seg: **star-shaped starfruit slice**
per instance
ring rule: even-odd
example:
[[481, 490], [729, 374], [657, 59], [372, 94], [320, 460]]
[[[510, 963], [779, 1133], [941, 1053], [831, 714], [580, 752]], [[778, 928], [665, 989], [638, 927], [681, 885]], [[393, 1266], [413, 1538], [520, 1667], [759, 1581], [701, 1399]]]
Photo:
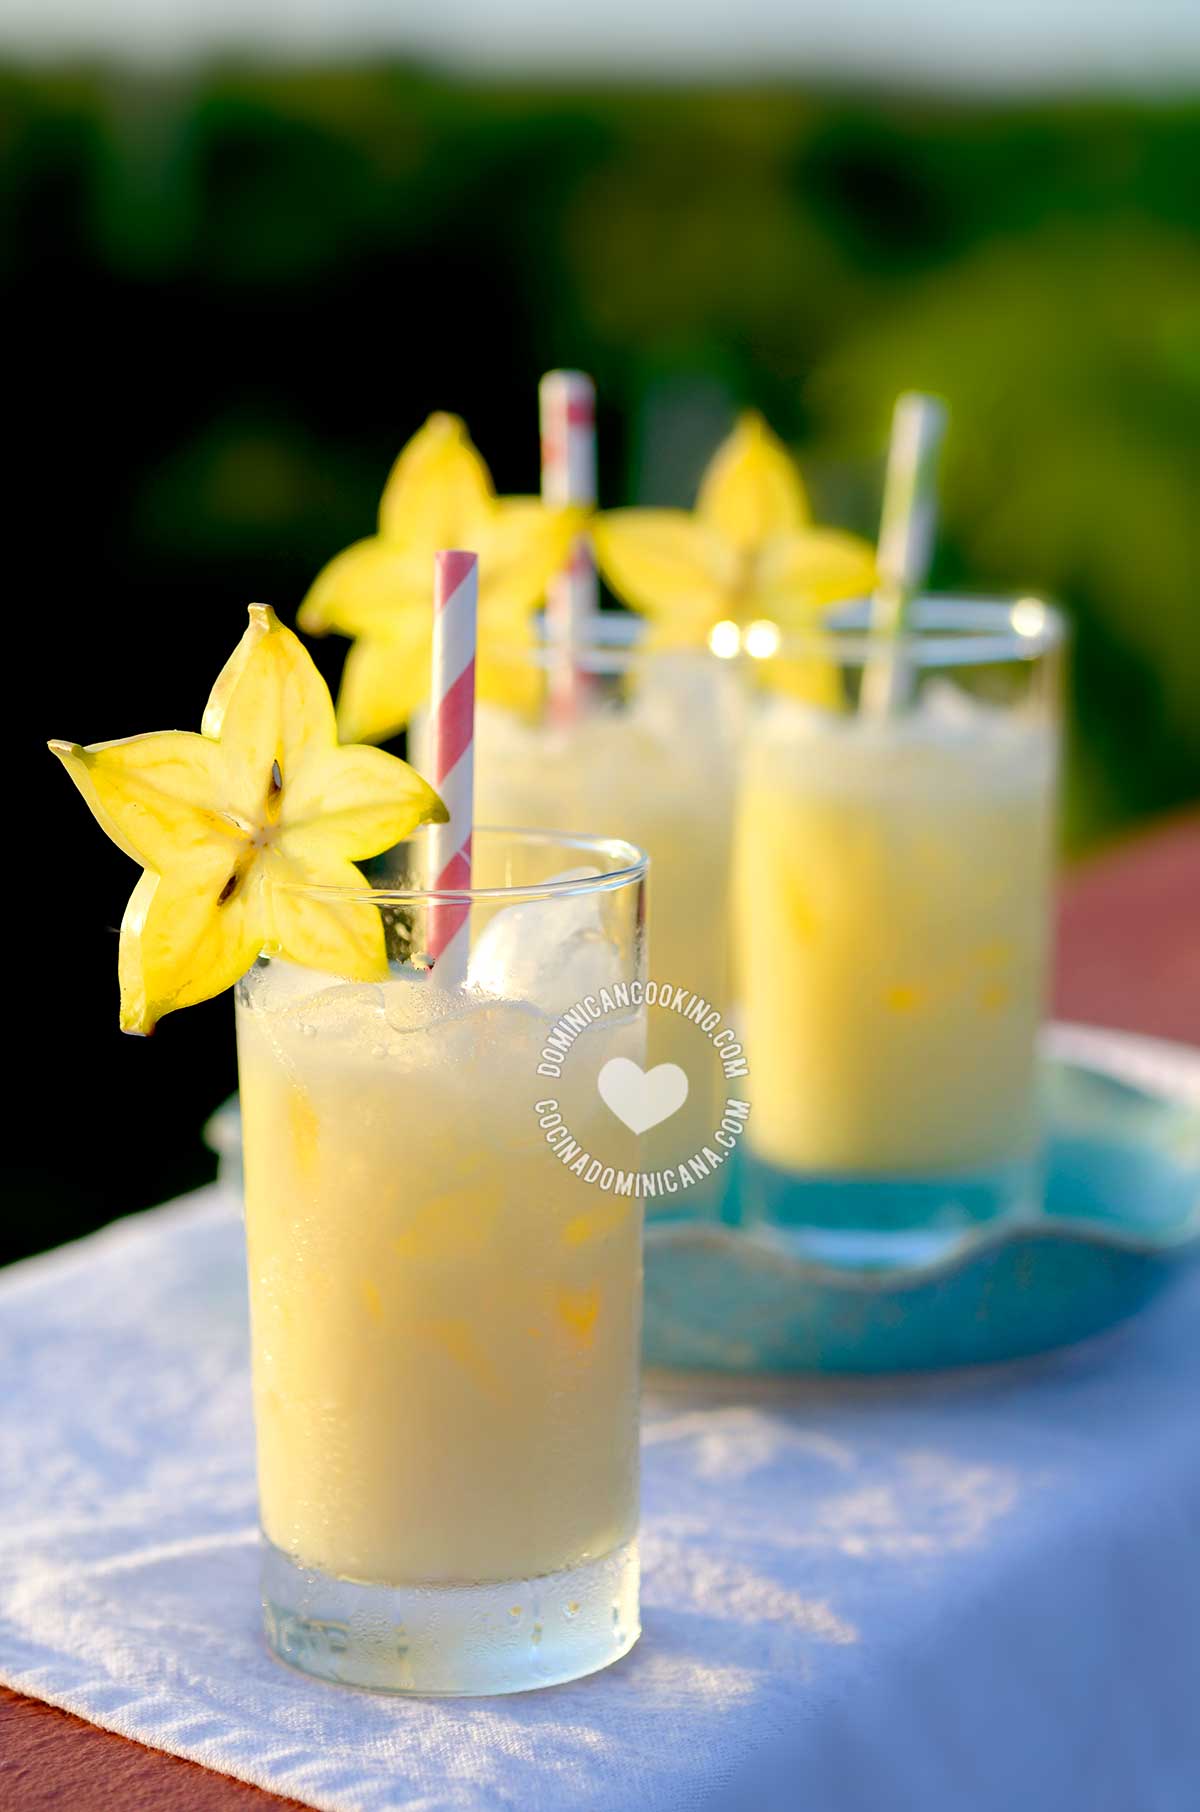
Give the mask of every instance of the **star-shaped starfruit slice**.
[[382, 492], [378, 534], [348, 546], [321, 571], [301, 606], [297, 623], [308, 634], [335, 631], [352, 638], [338, 698], [338, 726], [347, 740], [381, 741], [398, 732], [427, 697], [432, 619], [430, 578], [435, 551], [447, 547], [472, 548], [479, 560], [477, 687], [480, 698], [519, 706], [526, 703], [522, 689], [537, 678], [519, 656], [529, 645], [531, 614], [566, 561], [585, 516], [579, 509], [548, 507], [535, 498], [498, 498], [487, 467], [459, 418], [443, 413], [433, 415], [401, 451]]
[[388, 973], [382, 920], [370, 901], [303, 891], [310, 888], [366, 890], [356, 864], [396, 844], [422, 822], [446, 820], [446, 810], [432, 789], [408, 764], [374, 747], [339, 745], [330, 691], [301, 643], [267, 607], [254, 605], [248, 628], [212, 690], [199, 732], [167, 731], [98, 744], [50, 743], [107, 835], [144, 870], [125, 911], [120, 936], [121, 1027], [145, 1035], [168, 1012], [212, 997], [234, 984], [264, 950], [305, 966], [360, 980], [379, 979]]
[[695, 510], [622, 509], [598, 515], [592, 529], [599, 566], [615, 593], [651, 618], [657, 639], [681, 646], [704, 646], [718, 622], [732, 622], [742, 628], [758, 620], [774, 623], [784, 634], [810, 628], [830, 604], [870, 593], [876, 577], [873, 547], [850, 534], [813, 525], [803, 480], [792, 456], [759, 415], [747, 411], [715, 453], [702, 479]]

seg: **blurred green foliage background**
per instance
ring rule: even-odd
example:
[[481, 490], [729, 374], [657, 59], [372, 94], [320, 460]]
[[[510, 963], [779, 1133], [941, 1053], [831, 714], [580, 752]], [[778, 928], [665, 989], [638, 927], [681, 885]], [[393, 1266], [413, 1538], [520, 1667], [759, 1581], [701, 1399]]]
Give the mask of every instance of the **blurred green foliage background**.
[[109, 454], [128, 474], [122, 560], [164, 577], [201, 564], [241, 596], [265, 568], [285, 610], [329, 551], [368, 527], [389, 458], [430, 406], [464, 412], [506, 487], [535, 488], [534, 384], [541, 368], [567, 362], [595, 372], [604, 401], [606, 500], [686, 501], [706, 452], [739, 404], [756, 403], [798, 448], [823, 508], [870, 533], [876, 508], [879, 454], [893, 393], [912, 384], [942, 391], [953, 405], [940, 583], [1045, 590], [1076, 616], [1076, 756], [1067, 828], [1074, 847], [1200, 790], [1200, 108], [1087, 104], [1002, 107], [761, 92], [680, 92], [456, 87], [383, 68], [323, 73], [218, 73], [155, 79], [81, 73], [7, 78], [0, 86], [0, 259], [19, 290], [49, 255], [102, 317], [164, 335], [152, 370], [125, 370], [126, 413]]
[[[22, 744], [37, 755], [25, 803], [89, 891], [55, 890], [37, 919], [46, 951], [69, 951], [79, 990], [68, 1033], [45, 1013], [45, 976], [31, 973], [21, 1015], [36, 1092], [57, 1087], [64, 1043], [90, 1083], [75, 1107], [78, 1134], [36, 1162], [42, 1224], [14, 1233], [7, 1256], [165, 1195], [204, 1174], [198, 1122], [233, 1084], [227, 1002], [196, 1010], [148, 1061], [115, 1034], [115, 938], [132, 870], [94, 831], [39, 742], [50, 733], [87, 741], [198, 720], [208, 688], [256, 597], [290, 616], [320, 563], [370, 526], [384, 474], [401, 443], [434, 407], [463, 413], [505, 491], [537, 488], [536, 378], [551, 365], [583, 366], [599, 382], [603, 500], [689, 503], [700, 469], [739, 406], [757, 405], [799, 451], [821, 515], [873, 534], [891, 400], [910, 385], [940, 390], [952, 404], [938, 585], [1040, 592], [1065, 602], [1076, 623], [1066, 839], [1074, 851], [1200, 794], [1200, 103], [970, 103], [793, 90], [467, 85], [371, 63], [328, 70], [221, 67], [154, 73], [82, 68], [0, 72], [0, 271], [9, 341], [10, 526], [9, 649]], [[135, 1113], [138, 1162], [117, 1168], [95, 1154], [120, 1147]], [[315, 650], [331, 673], [342, 645]]]

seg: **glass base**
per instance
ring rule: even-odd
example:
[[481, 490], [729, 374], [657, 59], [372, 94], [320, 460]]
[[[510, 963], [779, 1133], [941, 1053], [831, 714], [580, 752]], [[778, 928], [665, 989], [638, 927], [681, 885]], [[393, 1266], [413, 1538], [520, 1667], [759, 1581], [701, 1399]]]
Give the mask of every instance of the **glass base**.
[[639, 1559], [636, 1539], [602, 1557], [566, 1571], [526, 1580], [463, 1586], [390, 1586], [346, 1581], [304, 1568], [264, 1538], [262, 1588], [267, 1644], [278, 1659], [310, 1675], [333, 1682], [379, 1691], [431, 1696], [504, 1694], [567, 1682], [600, 1670], [629, 1651], [639, 1636]]
[[1032, 1217], [1040, 1207], [1043, 1177], [1039, 1158], [1027, 1156], [969, 1172], [887, 1176], [786, 1172], [749, 1151], [742, 1155], [739, 1198], [741, 1224], [776, 1241], [798, 1256], [840, 1266], [931, 1262], [953, 1247], [965, 1232], [984, 1223]]

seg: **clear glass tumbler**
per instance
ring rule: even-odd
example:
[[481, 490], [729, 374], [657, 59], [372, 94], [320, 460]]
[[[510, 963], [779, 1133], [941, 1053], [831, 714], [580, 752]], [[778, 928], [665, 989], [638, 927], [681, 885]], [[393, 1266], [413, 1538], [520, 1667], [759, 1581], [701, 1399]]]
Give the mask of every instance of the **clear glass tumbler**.
[[[580, 709], [566, 720], [555, 708], [553, 678], [562, 650], [542, 640], [516, 643], [503, 655], [492, 649], [493, 671], [505, 675], [510, 706], [482, 705], [476, 717], [479, 814], [493, 824], [539, 824], [569, 832], [604, 823], [646, 850], [653, 863], [651, 924], [654, 979], [728, 1017], [733, 1005], [730, 966], [729, 883], [736, 745], [743, 710], [735, 663], [704, 649], [646, 646], [642, 619], [611, 612], [597, 617], [573, 653], [583, 673]], [[724, 1112], [727, 1079], [716, 1051], [696, 1030], [696, 1017], [656, 1005], [647, 1026], [650, 1065], [676, 1064], [688, 1078], [684, 1105], [645, 1135], [645, 1170], [667, 1172], [710, 1142]], [[715, 1173], [682, 1196], [666, 1194], [646, 1201], [647, 1216], [714, 1215], [721, 1211], [722, 1179]]]
[[[638, 1139], [601, 1100], [597, 1081], [606, 1063], [644, 1056], [644, 1014], [628, 993], [644, 977], [645, 857], [622, 841], [477, 830], [470, 893], [433, 893], [420, 885], [429, 868], [423, 833], [372, 865], [362, 890], [318, 890], [331, 914], [383, 921], [389, 958], [387, 979], [362, 982], [262, 958], [238, 987], [237, 1016], [267, 1641], [280, 1659], [321, 1678], [398, 1693], [493, 1694], [564, 1681], [599, 1669], [628, 1650], [639, 1635], [637, 1538], [641, 1218]], [[464, 974], [424, 966], [431, 911], [466, 913], [471, 957]], [[581, 1021], [565, 1048], [546, 1039], [563, 1013]]]
[[1036, 1050], [1050, 940], [1063, 622], [1039, 601], [994, 602], [930, 597], [915, 605], [907, 631], [895, 642], [871, 633], [866, 605], [840, 610], [827, 628], [785, 643], [766, 637], [743, 669], [754, 707], [743, 745], [734, 866], [736, 949], [753, 1100], [741, 1194], [742, 1219], [802, 1237], [833, 1255], [869, 1254], [872, 1236], [904, 1234], [914, 1246], [976, 1221], [1036, 1207], [1039, 1189]]

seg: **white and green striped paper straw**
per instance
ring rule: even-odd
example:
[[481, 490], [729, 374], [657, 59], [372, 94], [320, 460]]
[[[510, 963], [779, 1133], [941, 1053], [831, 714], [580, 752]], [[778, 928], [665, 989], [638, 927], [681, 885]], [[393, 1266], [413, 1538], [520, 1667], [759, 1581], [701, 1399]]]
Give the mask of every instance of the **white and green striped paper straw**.
[[[906, 391], [895, 404], [886, 473], [877, 560], [878, 579], [871, 610], [871, 631], [897, 640], [903, 632], [909, 607], [926, 583], [932, 559], [936, 531], [938, 459], [947, 421], [946, 407], [936, 396]], [[883, 714], [904, 707], [912, 683], [898, 646], [871, 661], [863, 672], [862, 709]]]

